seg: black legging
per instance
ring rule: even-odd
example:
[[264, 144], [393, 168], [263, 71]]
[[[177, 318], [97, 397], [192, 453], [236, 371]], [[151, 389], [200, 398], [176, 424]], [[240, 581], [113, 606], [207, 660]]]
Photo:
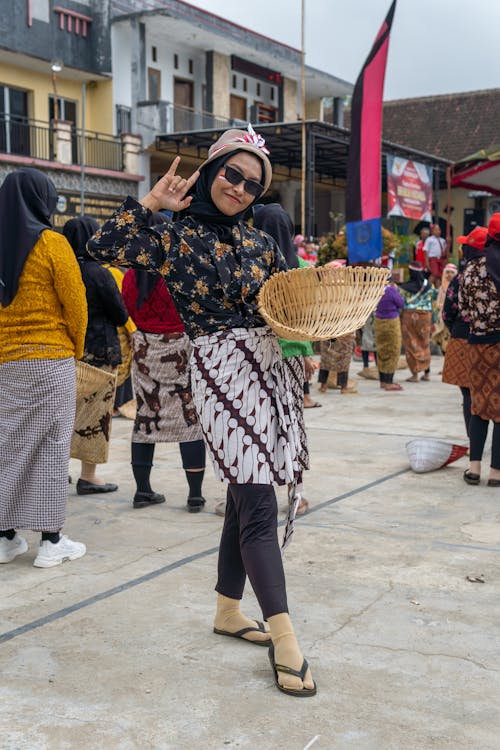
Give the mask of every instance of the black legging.
[[[481, 461], [486, 440], [489, 422], [476, 415], [472, 415], [470, 419], [470, 461]], [[494, 469], [500, 470], [500, 422], [494, 422], [492, 439], [491, 458], [490, 466]]]
[[[462, 405], [463, 412], [463, 416], [467, 434], [470, 438], [470, 430], [471, 408], [471, 396], [470, 389], [465, 387], [460, 387], [461, 392], [463, 400]], [[483, 445], [484, 448], [484, 442]]]
[[[205, 468], [205, 445], [203, 440], [199, 440], [188, 442], [180, 442], [179, 446], [184, 470], [192, 470]], [[132, 466], [152, 467], [155, 448], [155, 443], [147, 443], [131, 442], [131, 460]]]
[[217, 592], [232, 599], [242, 599], [247, 574], [257, 598], [265, 619], [277, 614], [288, 611], [285, 580], [281, 554], [276, 531], [277, 527], [277, 501], [273, 486], [258, 484], [229, 484], [227, 492], [225, 519], [219, 548]]
[[[336, 381], [337, 381], [337, 385], [343, 388], [347, 386], [348, 382], [348, 370], [343, 372], [337, 372], [337, 376]], [[330, 370], [320, 369], [318, 373], [318, 383], [323, 384], [327, 383]]]

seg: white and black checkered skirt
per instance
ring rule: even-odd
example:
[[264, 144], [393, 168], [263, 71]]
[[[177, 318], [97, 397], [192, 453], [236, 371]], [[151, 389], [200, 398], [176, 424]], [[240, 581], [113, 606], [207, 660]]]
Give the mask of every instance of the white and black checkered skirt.
[[68, 490], [68, 469], [70, 444], [75, 414], [75, 393], [76, 389], [75, 362], [73, 358], [54, 360], [33, 359], [0, 363], [0, 477], [0, 529], [22, 528], [37, 531], [57, 531], [64, 525]]

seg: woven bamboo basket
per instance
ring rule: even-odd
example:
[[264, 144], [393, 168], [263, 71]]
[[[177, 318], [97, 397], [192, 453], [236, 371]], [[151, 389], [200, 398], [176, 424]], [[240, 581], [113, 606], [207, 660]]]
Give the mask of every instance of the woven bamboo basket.
[[259, 313], [280, 338], [291, 340], [316, 341], [337, 338], [360, 329], [375, 309], [384, 292], [389, 270], [370, 267], [315, 268], [311, 267], [281, 272], [270, 277], [263, 286], [258, 296]]
[[76, 395], [77, 399], [85, 398], [94, 393], [108, 384], [113, 374], [105, 370], [93, 366], [81, 361], [76, 361]]

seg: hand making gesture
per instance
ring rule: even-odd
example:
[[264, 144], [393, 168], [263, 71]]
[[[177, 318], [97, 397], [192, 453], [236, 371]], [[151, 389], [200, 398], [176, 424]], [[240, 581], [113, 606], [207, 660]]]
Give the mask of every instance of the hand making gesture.
[[181, 211], [190, 205], [192, 197], [184, 197], [198, 178], [200, 173], [197, 169], [188, 179], [183, 178], [175, 173], [180, 161], [180, 157], [178, 155], [173, 161], [168, 171], [154, 186], [151, 190], [140, 202], [146, 207], [155, 212], [165, 209], [175, 212]]

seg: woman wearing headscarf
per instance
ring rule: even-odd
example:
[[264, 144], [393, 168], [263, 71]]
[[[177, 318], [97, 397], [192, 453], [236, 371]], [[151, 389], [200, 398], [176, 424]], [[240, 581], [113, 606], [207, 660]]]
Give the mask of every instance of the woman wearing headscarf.
[[77, 262], [66, 239], [52, 230], [51, 216], [56, 206], [57, 194], [54, 184], [43, 172], [26, 168], [8, 174], [0, 189], [0, 515], [0, 563], [8, 563], [28, 549], [27, 541], [16, 532], [22, 528], [41, 532], [40, 546], [33, 565], [46, 568], [83, 556], [86, 551], [85, 545], [60, 534], [65, 521], [68, 485], [68, 468], [71, 436], [75, 411], [75, 359], [82, 356], [87, 318], [85, 292]]
[[471, 409], [472, 414], [469, 425], [470, 439], [470, 467], [464, 473], [465, 482], [476, 485], [480, 483], [481, 462], [488, 429], [489, 420], [493, 422], [491, 458], [488, 486], [500, 487], [500, 213], [495, 213], [489, 221], [484, 255], [469, 262], [464, 271], [459, 290], [459, 309], [462, 317], [469, 320], [469, 338]]
[[[294, 409], [287, 369], [283, 362], [277, 338], [259, 316], [256, 294], [269, 276], [288, 267], [274, 239], [244, 222], [245, 213], [270, 186], [272, 171], [263, 139], [250, 126], [248, 131], [228, 130], [210, 147], [208, 158], [187, 181], [176, 174], [179, 158], [139, 204], [130, 197], [89, 243], [91, 252], [102, 260], [158, 271], [164, 278], [194, 349], [191, 361], [193, 399], [217, 476], [228, 485], [226, 512], [219, 552], [215, 632], [268, 646], [276, 686], [289, 695], [311, 696], [317, 691], [307, 664], [299, 648], [288, 612], [284, 571], [276, 533], [277, 505], [273, 484], [283, 485], [301, 482], [303, 452], [298, 437], [298, 419]], [[239, 606], [247, 574], [271, 630], [241, 614]], [[183, 217], [169, 225], [148, 227], [149, 212], [162, 209], [187, 212]], [[284, 533], [288, 540], [293, 529], [291, 513]], [[193, 195], [183, 198], [193, 186]]]
[[96, 475], [96, 466], [108, 461], [116, 381], [116, 370], [121, 361], [121, 351], [117, 328], [127, 323], [128, 315], [118, 287], [110, 271], [104, 268], [89, 255], [86, 248], [87, 241], [100, 226], [92, 217], [83, 216], [68, 220], [63, 228], [63, 233], [72, 247], [80, 267], [82, 279], [85, 286], [88, 311], [88, 324], [82, 361], [110, 373], [107, 382], [89, 395], [78, 399], [71, 448], [71, 457], [81, 460], [81, 475], [76, 484], [77, 494], [84, 495], [117, 491], [118, 485], [104, 481]]
[[[165, 495], [153, 491], [150, 481], [156, 442], [178, 442], [189, 491], [186, 505], [189, 512], [200, 512], [205, 504], [202, 492], [205, 464], [205, 445], [192, 399], [189, 364], [192, 348], [164, 280], [160, 274], [136, 269], [128, 269], [123, 281], [122, 294], [127, 309], [137, 328], [132, 337], [133, 360], [132, 365], [132, 378], [137, 401], [137, 410], [131, 441], [131, 462], [136, 485], [133, 507], [140, 508], [165, 502]], [[149, 226], [165, 224], [166, 216], [158, 212], [150, 216]]]
[[467, 264], [484, 255], [487, 236], [487, 231], [486, 227], [477, 226], [466, 236], [457, 237], [457, 242], [462, 244], [461, 251], [460, 272], [452, 278], [448, 286], [442, 309], [442, 319], [450, 333], [450, 337], [446, 349], [442, 375], [442, 381], [459, 387], [462, 394], [462, 405], [464, 421], [467, 435], [470, 436], [471, 401], [470, 388], [470, 346], [468, 342], [469, 330], [469, 321], [462, 316], [459, 309], [459, 290], [463, 272]]
[[430, 343], [432, 319], [432, 307], [437, 297], [437, 291], [425, 276], [422, 264], [415, 262], [409, 264], [409, 281], [398, 284], [405, 302], [401, 320], [403, 342], [407, 363], [412, 375], [406, 381], [411, 382], [418, 382], [418, 372], [424, 372], [420, 381], [428, 381], [430, 377], [430, 366], [431, 360]]
[[[310, 342], [286, 340], [279, 338], [283, 358], [289, 369], [289, 374], [298, 421], [300, 434], [300, 441], [304, 449], [303, 464], [305, 469], [309, 469], [309, 460], [307, 448], [307, 439], [303, 411], [306, 406], [305, 401], [306, 396], [312, 403], [307, 408], [322, 406], [312, 400], [309, 391], [309, 380], [314, 373], [313, 350]], [[284, 210], [280, 204], [274, 203], [265, 205], [260, 204], [254, 207], [254, 226], [270, 235], [277, 243], [284, 257], [289, 268], [309, 267], [307, 262], [298, 258], [293, 240], [294, 226], [290, 215]], [[297, 488], [297, 515], [302, 515], [306, 513], [309, 507], [307, 499], [303, 497], [301, 488]]]

